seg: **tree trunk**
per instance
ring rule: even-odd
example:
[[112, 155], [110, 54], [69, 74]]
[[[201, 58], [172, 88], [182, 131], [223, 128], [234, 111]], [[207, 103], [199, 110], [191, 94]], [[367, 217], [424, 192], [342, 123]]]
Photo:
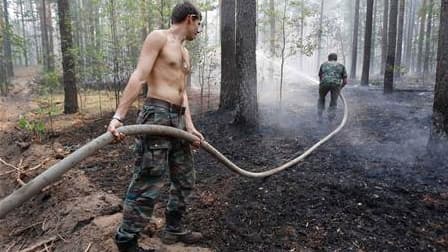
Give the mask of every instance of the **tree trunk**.
[[429, 61], [431, 53], [430, 49], [431, 39], [432, 20], [432, 16], [433, 6], [434, 5], [433, 0], [429, 0], [428, 11], [427, 27], [426, 32], [426, 39], [425, 44], [426, 42], [425, 51], [424, 64], [423, 71], [425, 74], [429, 72], [429, 65], [430, 65]]
[[406, 46], [405, 51], [405, 64], [410, 72], [412, 68], [411, 65], [411, 56], [413, 41], [414, 30], [415, 22], [415, 0], [411, 0], [410, 3], [410, 9], [408, 19], [408, 25], [407, 29], [408, 29]]
[[448, 0], [442, 0], [440, 18], [438, 49], [437, 61], [436, 80], [434, 99], [432, 120], [432, 124], [430, 132], [430, 138], [428, 144], [428, 149], [434, 154], [445, 157], [448, 149]]
[[258, 114], [257, 91], [257, 79], [256, 56], [256, 0], [239, 0], [237, 1], [236, 30], [236, 70], [240, 86], [239, 93], [240, 91], [239, 107], [235, 119], [235, 123], [252, 128], [258, 126]]
[[46, 15], [47, 15], [46, 10], [46, 0], [41, 0], [40, 3], [40, 13], [39, 11], [40, 17], [41, 38], [42, 48], [42, 59], [45, 71], [49, 71], [51, 69], [50, 65], [49, 54], [50, 54], [49, 49], [49, 43], [47, 27], [46, 20], [47, 20]]
[[[0, 95], [5, 96], [7, 95], [8, 91], [8, 81], [6, 65], [4, 54], [4, 44], [0, 42]], [[4, 27], [3, 2], [0, 2], [0, 28], [3, 32], [5, 31]]]
[[374, 1], [375, 0], [367, 0], [366, 24], [365, 34], [364, 47], [363, 65], [361, 81], [361, 85], [366, 86], [369, 84], [370, 59], [371, 50], [372, 32], [373, 7]]
[[405, 1], [406, 0], [400, 0], [399, 15], [398, 25], [397, 30], [398, 35], [397, 39], [396, 54], [396, 63], [394, 68], [395, 70], [394, 79], [399, 79], [401, 75], [401, 61], [402, 55], [403, 39], [404, 21]]
[[275, 56], [275, 47], [276, 35], [275, 37], [276, 31], [276, 26], [275, 7], [274, 0], [269, 0], [270, 18], [269, 16], [270, 32], [270, 56], [273, 57]]
[[[321, 56], [321, 44], [323, 29], [322, 24], [323, 26], [323, 18], [324, 4], [324, 0], [322, 0], [321, 3], [320, 17], [319, 24], [318, 36], [318, 40], [317, 51], [318, 49], [317, 56], [316, 64], [316, 68], [317, 70], [320, 64]], [[357, 0], [358, 2], [359, 4], [359, 0]]]
[[373, 15], [372, 30], [371, 46], [370, 59], [370, 67], [369, 72], [370, 72], [374, 73], [376, 69], [375, 68], [375, 52], [376, 54], [375, 48], [376, 30], [377, 17], [378, 17], [377, 13], [378, 9], [378, 1], [374, 1]]
[[383, 24], [382, 37], [382, 45], [381, 62], [380, 75], [385, 73], [385, 69], [386, 62], [388, 47], [388, 26], [389, 20], [388, 22], [389, 12], [389, 0], [384, 0]]
[[[300, 41], [303, 46], [304, 38], [304, 29], [305, 11], [305, 5], [304, 0], [302, 0], [301, 3], [301, 9], [300, 26]], [[303, 53], [300, 53], [300, 68], [302, 72], [303, 70]]]
[[59, 23], [61, 42], [62, 61], [63, 71], [64, 93], [64, 113], [69, 114], [78, 112], [77, 89], [76, 85], [75, 64], [75, 58], [73, 54], [73, 48], [72, 29], [70, 13], [70, 9], [69, 0], [58, 0]]
[[235, 65], [235, 0], [225, 0], [221, 2], [221, 77], [220, 100], [219, 110], [234, 110], [238, 103], [238, 84], [235, 77], [236, 72]]
[[49, 71], [53, 71], [55, 67], [54, 48], [53, 36], [53, 32], [52, 13], [51, 5], [52, 1], [47, 1], [46, 4], [47, 4], [46, 11], [46, 29], [48, 33], [48, 57]]
[[287, 4], [287, 0], [284, 0], [284, 5], [282, 21], [282, 42], [281, 59], [280, 86], [279, 95], [280, 93], [280, 106], [281, 108], [282, 100], [283, 83], [284, 71], [285, 54], [286, 44], [286, 37], [285, 28], [286, 16]]
[[3, 8], [4, 22], [3, 37], [4, 35], [3, 43], [3, 47], [6, 66], [6, 74], [7, 78], [8, 78], [14, 75], [13, 61], [12, 56], [11, 42], [10, 38], [11, 32], [11, 28], [9, 22], [8, 4], [7, 0], [3, 0]]
[[25, 30], [25, 26], [23, 6], [23, 0], [20, 0], [19, 3], [20, 13], [21, 17], [22, 35], [24, 39], [23, 56], [24, 56], [25, 66], [28, 66], [28, 57], [27, 52], [28, 48], [27, 37]]
[[391, 1], [390, 6], [389, 25], [388, 23], [389, 28], [388, 35], [388, 51], [385, 69], [384, 80], [384, 93], [392, 93], [393, 91], [395, 60], [396, 47], [397, 27], [398, 3], [398, 1]]
[[110, 19], [111, 31], [113, 47], [113, 83], [114, 87], [115, 103], [116, 107], [118, 107], [119, 101], [120, 92], [119, 73], [118, 51], [117, 27], [116, 23], [115, 4], [114, 0], [109, 0], [110, 6]]
[[426, 22], [426, 8], [427, 0], [424, 0], [423, 4], [420, 9], [421, 18], [420, 29], [419, 37], [418, 42], [418, 50], [417, 63], [417, 67], [416, 72], [418, 73], [422, 73], [423, 55], [423, 48], [425, 31], [424, 27]]
[[356, 79], [357, 56], [358, 46], [358, 36], [359, 18], [360, 0], [356, 0], [355, 9], [354, 25], [353, 34], [352, 54], [351, 64], [350, 79]]
[[33, 61], [34, 64], [39, 64], [39, 58], [40, 60], [42, 56], [41, 53], [41, 49], [39, 46], [38, 32], [36, 31], [38, 30], [37, 25], [38, 21], [34, 10], [36, 10], [38, 9], [37, 5], [34, 1], [30, 1], [29, 3], [30, 5], [30, 9], [31, 11], [29, 12], [31, 16], [33, 28], [33, 37], [35, 49], [35, 57]]

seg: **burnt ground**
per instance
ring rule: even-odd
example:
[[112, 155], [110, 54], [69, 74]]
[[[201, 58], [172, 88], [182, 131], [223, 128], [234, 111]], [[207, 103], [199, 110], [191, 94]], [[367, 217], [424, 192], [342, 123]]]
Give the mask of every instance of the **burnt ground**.
[[[377, 88], [350, 87], [343, 90], [349, 104], [349, 119], [345, 128], [300, 164], [266, 179], [254, 179], [241, 177], [229, 171], [203, 150], [196, 154], [197, 184], [185, 222], [193, 229], [202, 231], [207, 238], [199, 245], [217, 251], [445, 251], [448, 247], [448, 165], [430, 163], [425, 152], [431, 119], [432, 97], [431, 88], [406, 84], [398, 87], [415, 89], [419, 91], [402, 91], [386, 96]], [[12, 213], [9, 219], [1, 222], [3, 229], [0, 235], [4, 248], [18, 249], [17, 244], [22, 244], [21, 248], [50, 234], [63, 236], [54, 245], [55, 251], [83, 251], [89, 240], [93, 241], [92, 251], [107, 251], [108, 237], [97, 237], [90, 224], [98, 216], [109, 216], [121, 211], [120, 203], [113, 199], [122, 198], [132, 172], [132, 139], [128, 138], [125, 144], [108, 146], [67, 174], [61, 182], [51, 187]], [[253, 170], [265, 170], [279, 165], [297, 155], [330, 132], [336, 125], [325, 121], [319, 124], [316, 119], [316, 87], [289, 83], [281, 112], [268, 98], [274, 94], [260, 93], [261, 127], [255, 130], [237, 128], [232, 122], [232, 113], [208, 112], [195, 118], [196, 125], [204, 134], [209, 142], [240, 166]], [[110, 114], [103, 118], [83, 120], [81, 124], [58, 133], [59, 137], [45, 140], [44, 146], [59, 142], [68, 153], [104, 131]], [[165, 188], [155, 214], [161, 217], [167, 194]], [[5, 194], [15, 187], [13, 178], [2, 181]], [[2, 143], [14, 143], [20, 136], [2, 134]], [[1, 154], [8, 157], [23, 152], [17, 147]], [[80, 211], [87, 208], [90, 214], [83, 213], [83, 218], [75, 218]], [[89, 204], [89, 197], [101, 199], [93, 206]], [[34, 223], [38, 223], [39, 228], [27, 228]], [[71, 204], [81, 197], [88, 200]], [[69, 224], [64, 219], [77, 219]], [[339, 105], [339, 117], [343, 114]]]

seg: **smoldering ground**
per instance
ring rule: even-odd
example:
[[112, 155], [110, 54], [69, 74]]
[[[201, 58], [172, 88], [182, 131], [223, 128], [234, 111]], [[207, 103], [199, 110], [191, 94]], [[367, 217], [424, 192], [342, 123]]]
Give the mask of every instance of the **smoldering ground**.
[[[207, 235], [206, 244], [220, 251], [280, 251], [303, 250], [410, 250], [418, 251], [447, 249], [447, 242], [448, 174], [445, 168], [428, 166], [424, 161], [431, 120], [433, 94], [429, 92], [397, 92], [390, 95], [351, 83], [344, 90], [349, 110], [348, 122], [342, 131], [298, 165], [264, 180], [247, 179], [234, 175], [204, 153], [197, 155], [198, 189], [211, 200], [193, 202], [192, 209], [202, 209], [190, 212], [188, 220], [191, 225], [204, 231]], [[279, 102], [279, 88], [278, 75], [271, 80], [259, 78], [259, 82], [260, 128], [256, 131], [242, 131], [232, 125], [226, 114], [210, 113], [200, 119], [198, 123], [209, 141], [239, 165], [252, 170], [264, 170], [280, 165], [301, 153], [337, 127], [343, 113], [341, 100], [339, 104], [336, 123], [330, 123], [325, 119], [321, 124], [317, 120], [317, 109], [318, 87], [307, 78], [286, 67], [281, 106]], [[203, 211], [207, 211], [208, 216], [202, 216]], [[406, 86], [405, 82], [398, 85]]]

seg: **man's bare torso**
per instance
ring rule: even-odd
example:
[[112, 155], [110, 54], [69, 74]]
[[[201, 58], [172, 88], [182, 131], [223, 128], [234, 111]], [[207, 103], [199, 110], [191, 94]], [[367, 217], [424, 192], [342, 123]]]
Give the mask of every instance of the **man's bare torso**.
[[147, 96], [164, 100], [175, 104], [182, 105], [183, 101], [183, 97], [186, 85], [186, 77], [189, 73], [191, 67], [188, 53], [179, 40], [176, 40], [168, 30], [164, 30], [160, 32], [166, 37], [166, 42], [156, 58], [153, 68], [147, 78], [148, 91]]

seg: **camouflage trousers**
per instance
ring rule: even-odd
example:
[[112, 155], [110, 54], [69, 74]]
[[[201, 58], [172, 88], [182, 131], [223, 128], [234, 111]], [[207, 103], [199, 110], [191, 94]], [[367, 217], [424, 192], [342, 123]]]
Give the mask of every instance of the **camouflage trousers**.
[[328, 116], [331, 121], [335, 118], [336, 114], [337, 100], [341, 89], [340, 85], [320, 85], [319, 88], [318, 110], [318, 116], [321, 117], [324, 109], [325, 109], [325, 98], [329, 92], [331, 93], [331, 97], [328, 112]]
[[[139, 234], [149, 222], [153, 212], [154, 206], [164, 184], [164, 179], [168, 175], [170, 181], [169, 198], [166, 210], [166, 215], [182, 216], [186, 209], [186, 201], [194, 186], [195, 180], [195, 171], [193, 165], [192, 153], [189, 143], [183, 140], [166, 137], [161, 137], [144, 135], [136, 138], [135, 150], [137, 155], [133, 176], [124, 200], [123, 220], [117, 231], [116, 239], [121, 242], [125, 242], [137, 238]], [[137, 124], [163, 125], [177, 128], [185, 130], [185, 120], [183, 116], [166, 108], [150, 104], [145, 104], [137, 119]]]

